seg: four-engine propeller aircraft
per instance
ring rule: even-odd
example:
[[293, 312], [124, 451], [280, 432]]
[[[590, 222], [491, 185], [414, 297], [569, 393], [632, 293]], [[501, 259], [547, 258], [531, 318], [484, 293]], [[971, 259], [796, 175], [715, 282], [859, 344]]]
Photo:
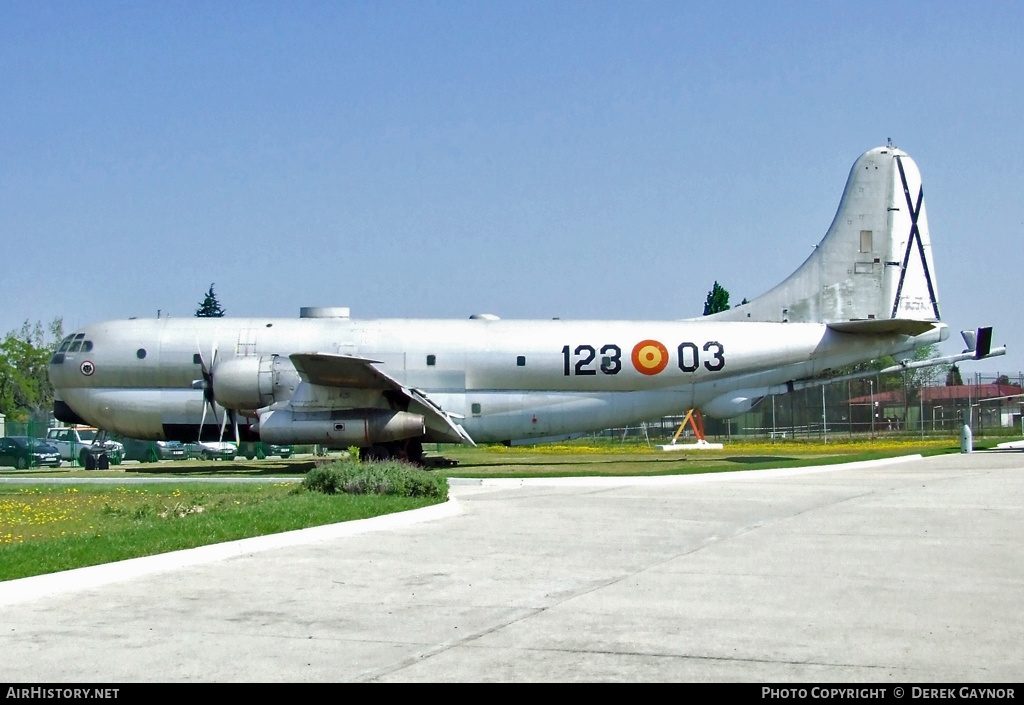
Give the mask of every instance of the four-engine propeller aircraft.
[[[890, 145], [870, 150], [854, 163], [833, 224], [810, 257], [786, 280], [754, 301], [712, 316], [679, 321], [502, 320], [486, 315], [463, 320], [356, 320], [341, 308], [305, 308], [298, 319], [167, 318], [119, 320], [87, 326], [64, 339], [50, 362], [50, 377], [56, 391], [55, 415], [63, 421], [88, 424], [131, 437], [190, 441], [231, 437], [280, 444], [319, 444], [330, 447], [360, 446], [372, 457], [421, 457], [423, 442], [479, 443], [545, 440], [634, 423], [695, 408], [720, 419], [748, 411], [765, 396], [819, 383], [830, 370], [890, 355], [908, 357], [915, 348], [947, 339], [949, 329], [942, 323], [919, 169], [906, 153]], [[980, 329], [979, 335], [965, 335], [969, 350], [940, 360], [979, 359], [1006, 351], [990, 348], [991, 329]]]

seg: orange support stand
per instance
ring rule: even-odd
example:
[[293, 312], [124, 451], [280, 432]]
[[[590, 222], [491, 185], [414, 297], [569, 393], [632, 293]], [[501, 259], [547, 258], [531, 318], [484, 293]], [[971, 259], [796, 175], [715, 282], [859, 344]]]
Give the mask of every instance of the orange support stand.
[[[702, 450], [715, 450], [722, 449], [723, 445], [719, 443], [710, 443], [706, 441], [702, 414], [699, 409], [694, 408], [689, 410], [683, 420], [669, 444], [657, 446], [658, 450], [669, 451]], [[692, 426], [696, 440], [694, 444], [676, 444], [688, 424]]]
[[699, 409], [689, 409], [683, 421], [680, 425], [672, 439], [671, 443], [675, 444], [678, 439], [683, 432], [688, 422], [692, 425], [695, 437], [698, 441], [704, 441], [705, 437], [702, 414]]

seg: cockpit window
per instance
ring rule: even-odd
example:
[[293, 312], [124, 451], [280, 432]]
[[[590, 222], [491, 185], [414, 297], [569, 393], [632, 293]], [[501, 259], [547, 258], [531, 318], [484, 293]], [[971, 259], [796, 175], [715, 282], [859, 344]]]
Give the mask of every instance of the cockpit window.
[[88, 352], [93, 349], [93, 345], [92, 341], [84, 340], [84, 333], [77, 333], [79, 334], [70, 335], [64, 338], [56, 351], [58, 354], [68, 352], [72, 353], [77, 352]]

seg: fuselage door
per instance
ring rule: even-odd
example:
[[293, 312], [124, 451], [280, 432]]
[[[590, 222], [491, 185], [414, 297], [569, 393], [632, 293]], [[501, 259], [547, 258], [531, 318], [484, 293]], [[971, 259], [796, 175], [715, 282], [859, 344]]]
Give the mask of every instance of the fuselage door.
[[257, 353], [257, 340], [256, 336], [257, 332], [255, 328], [240, 328], [236, 351], [236, 355], [242, 357], [255, 356]]

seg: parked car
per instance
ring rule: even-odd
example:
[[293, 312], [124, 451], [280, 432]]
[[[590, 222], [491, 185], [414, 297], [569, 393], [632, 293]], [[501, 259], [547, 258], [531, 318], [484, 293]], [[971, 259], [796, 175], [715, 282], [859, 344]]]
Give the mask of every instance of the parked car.
[[186, 446], [179, 441], [151, 441], [127, 438], [122, 438], [121, 441], [124, 447], [124, 458], [130, 460], [137, 460], [141, 462], [155, 462], [159, 460], [184, 460], [187, 456]]
[[204, 460], [234, 460], [238, 450], [234, 443], [223, 441], [208, 441], [195, 444], [188, 444], [189, 453], [189, 457], [198, 457]]
[[21, 436], [0, 438], [0, 466], [12, 466], [18, 469], [43, 466], [60, 467], [62, 460], [57, 449], [41, 439]]
[[240, 445], [238, 452], [243, 455], [249, 460], [256, 458], [261, 459], [267, 457], [278, 456], [285, 460], [290, 457], [293, 452], [293, 446], [272, 444], [259, 442], [247, 442]]
[[122, 444], [116, 441], [108, 440], [99, 441], [99, 431], [95, 428], [79, 426], [62, 428], [51, 428], [47, 430], [46, 442], [58, 450], [62, 459], [70, 461], [78, 461], [83, 468], [87, 465], [87, 458], [90, 454], [95, 455], [100, 448], [106, 453], [110, 464], [117, 465], [123, 461], [124, 449]]

